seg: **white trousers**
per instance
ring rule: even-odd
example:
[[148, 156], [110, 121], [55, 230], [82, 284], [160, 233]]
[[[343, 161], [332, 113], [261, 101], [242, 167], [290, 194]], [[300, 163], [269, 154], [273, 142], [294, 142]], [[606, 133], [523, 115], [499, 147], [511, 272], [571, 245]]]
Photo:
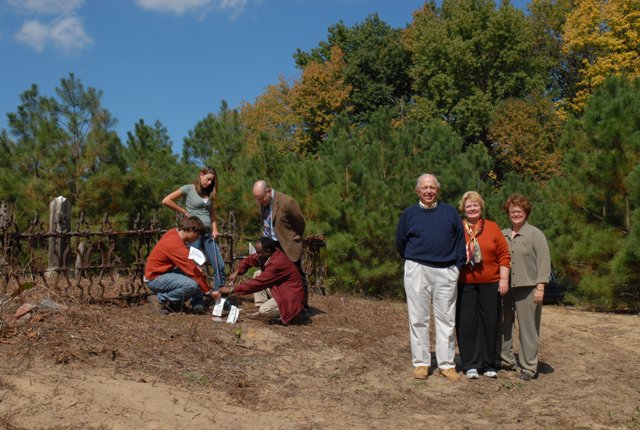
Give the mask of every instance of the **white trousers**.
[[455, 321], [457, 290], [459, 271], [455, 265], [445, 268], [435, 268], [411, 261], [405, 260], [404, 283], [407, 303], [413, 367], [431, 366], [429, 323], [430, 325], [430, 305], [433, 304], [436, 337], [435, 342], [436, 346], [435, 350], [438, 367], [442, 369], [455, 368]]

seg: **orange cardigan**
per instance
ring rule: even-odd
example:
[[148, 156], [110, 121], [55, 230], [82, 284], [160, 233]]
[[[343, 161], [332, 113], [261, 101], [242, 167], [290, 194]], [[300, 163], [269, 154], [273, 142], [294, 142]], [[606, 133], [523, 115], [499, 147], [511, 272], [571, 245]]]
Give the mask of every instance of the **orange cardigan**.
[[[508, 246], [500, 228], [495, 222], [484, 219], [484, 229], [477, 237], [482, 256], [482, 262], [476, 265], [472, 268], [468, 264], [464, 266], [460, 274], [458, 284], [477, 284], [498, 282], [500, 278], [500, 266], [510, 267], [510, 255]], [[469, 242], [469, 235], [465, 228], [465, 242]]]

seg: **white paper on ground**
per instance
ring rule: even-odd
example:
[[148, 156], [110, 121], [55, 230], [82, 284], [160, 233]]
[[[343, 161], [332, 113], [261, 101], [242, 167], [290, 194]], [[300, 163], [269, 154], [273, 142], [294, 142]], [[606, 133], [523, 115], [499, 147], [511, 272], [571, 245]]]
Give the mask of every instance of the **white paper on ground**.
[[204, 253], [200, 250], [194, 247], [190, 247], [189, 252], [188, 258], [193, 260], [194, 261], [199, 265], [203, 265], [205, 263], [206, 259]]
[[226, 298], [217, 298], [213, 309], [212, 315], [218, 317], [222, 316], [222, 314], [225, 302], [226, 302]]
[[237, 306], [233, 305], [232, 305], [226, 322], [229, 323], [234, 324], [237, 320], [239, 314], [239, 310]]

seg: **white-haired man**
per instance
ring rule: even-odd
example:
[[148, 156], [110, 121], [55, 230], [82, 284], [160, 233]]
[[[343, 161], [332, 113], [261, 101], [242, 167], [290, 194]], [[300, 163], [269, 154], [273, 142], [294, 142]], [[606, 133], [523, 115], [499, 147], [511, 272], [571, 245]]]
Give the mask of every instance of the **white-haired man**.
[[396, 235], [396, 246], [401, 257], [405, 259], [404, 272], [404, 284], [407, 301], [412, 357], [415, 379], [427, 379], [431, 362], [429, 328], [431, 303], [434, 311], [436, 340], [436, 358], [441, 375], [455, 381], [461, 379], [455, 369], [455, 319], [458, 275], [466, 260], [464, 233], [460, 216], [454, 207], [438, 201], [440, 185], [435, 175], [427, 173], [418, 178], [415, 189], [420, 202], [405, 209], [399, 219]]

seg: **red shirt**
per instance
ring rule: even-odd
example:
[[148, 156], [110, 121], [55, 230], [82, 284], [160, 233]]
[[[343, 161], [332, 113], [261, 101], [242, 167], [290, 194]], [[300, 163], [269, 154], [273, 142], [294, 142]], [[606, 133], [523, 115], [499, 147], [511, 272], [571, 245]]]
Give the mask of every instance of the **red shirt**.
[[[256, 278], [234, 286], [235, 292], [239, 294], [251, 294], [269, 288], [272, 296], [277, 303], [282, 322], [288, 325], [303, 309], [304, 295], [301, 277], [297, 267], [280, 249], [276, 249], [265, 264], [261, 274]], [[240, 262], [238, 272], [243, 275], [250, 267], [259, 267], [259, 262], [257, 254], [252, 254]]]
[[[458, 284], [476, 284], [497, 282], [500, 278], [500, 266], [510, 267], [510, 255], [508, 246], [499, 226], [495, 222], [485, 219], [483, 229], [477, 237], [478, 243], [481, 250], [482, 262], [475, 264], [473, 268], [468, 264], [464, 266], [460, 274]], [[468, 231], [463, 225], [465, 236], [465, 240], [468, 244], [470, 237]]]
[[195, 280], [198, 284], [201, 290], [206, 293], [210, 290], [205, 276], [195, 262], [188, 258], [189, 252], [188, 245], [181, 239], [177, 229], [174, 228], [165, 233], [154, 247], [147, 259], [144, 277], [148, 280], [152, 280], [161, 275], [170, 272], [176, 267], [180, 269], [183, 274]]

